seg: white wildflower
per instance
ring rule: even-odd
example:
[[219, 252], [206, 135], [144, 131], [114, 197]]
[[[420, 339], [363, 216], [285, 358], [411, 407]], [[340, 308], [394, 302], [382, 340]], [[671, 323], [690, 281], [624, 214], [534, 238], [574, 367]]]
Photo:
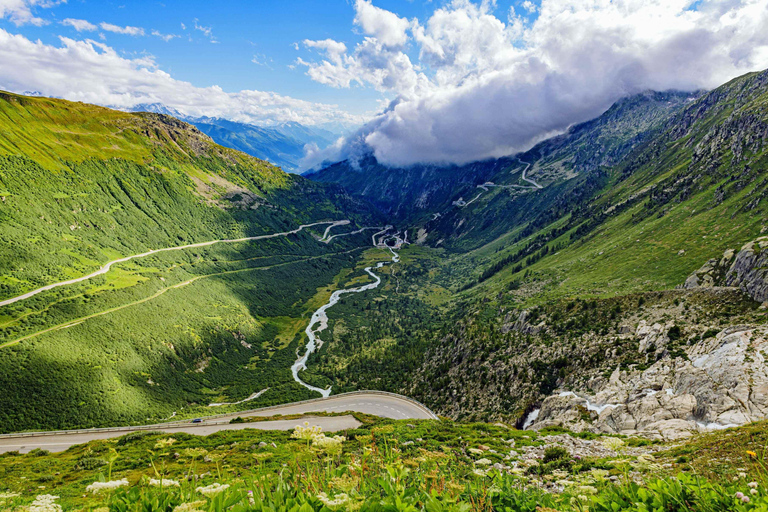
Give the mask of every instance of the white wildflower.
[[86, 487], [86, 491], [95, 494], [99, 493], [103, 491], [110, 491], [120, 487], [126, 486], [130, 485], [127, 479], [122, 479], [120, 480], [104, 482], [95, 482], [91, 484]]
[[624, 441], [622, 439], [614, 437], [607, 437], [602, 440], [602, 445], [606, 448], [615, 452], [621, 451], [625, 445]]
[[758, 487], [758, 483], [755, 481], [751, 482], [750, 482], [747, 484], [749, 488], [756, 489]]
[[6, 500], [18, 497], [21, 495], [17, 493], [7, 492], [3, 492], [5, 493], [0, 493], [0, 500]]
[[185, 503], [175, 507], [172, 512], [204, 512], [198, 507], [202, 507], [206, 505], [206, 501], [197, 501], [195, 502]]
[[297, 439], [312, 440], [316, 437], [322, 435], [322, 427], [314, 425], [310, 427], [309, 422], [304, 422], [304, 426], [297, 425], [294, 430], [291, 437]]
[[320, 434], [312, 439], [312, 446], [323, 451], [331, 456], [337, 456], [341, 454], [343, 442], [347, 439], [343, 436], [338, 436], [328, 437], [323, 434]]
[[479, 465], [491, 465], [492, 463], [493, 462], [486, 458], [482, 458], [474, 462], [474, 464]]
[[469, 448], [468, 451], [473, 454], [478, 455], [483, 454], [484, 452], [483, 450], [476, 448]]
[[62, 512], [62, 507], [54, 501], [59, 499], [59, 496], [47, 495], [38, 495], [32, 503], [32, 504], [27, 507], [27, 512]]
[[148, 484], [152, 486], [163, 487], [178, 487], [181, 485], [178, 481], [170, 479], [157, 479], [151, 478]]
[[202, 487], [197, 487], [196, 491], [202, 494], [207, 497], [211, 498], [215, 496], [224, 491], [230, 487], [228, 484], [223, 484], [215, 483], [208, 486]]
[[472, 472], [475, 475], [479, 477], [485, 477], [487, 476], [487, 472], [483, 470], [479, 469], [473, 469]]
[[349, 502], [349, 496], [345, 493], [337, 494], [332, 497], [330, 497], [324, 492], [321, 493], [316, 496], [323, 504], [329, 508], [334, 509], [343, 505]]

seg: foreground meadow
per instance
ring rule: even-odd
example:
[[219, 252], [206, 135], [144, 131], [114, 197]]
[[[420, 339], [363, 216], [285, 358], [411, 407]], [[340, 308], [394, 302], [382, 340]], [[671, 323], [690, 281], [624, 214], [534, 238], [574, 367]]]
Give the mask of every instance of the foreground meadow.
[[519, 431], [502, 424], [461, 424], [448, 421], [391, 421], [358, 414], [362, 427], [338, 433], [326, 433], [299, 418], [293, 432], [244, 430], [221, 432], [207, 437], [143, 432], [73, 447], [56, 455], [38, 449], [28, 454], [8, 453], [0, 457], [0, 506], [2, 510], [38, 512], [79, 511], [165, 511], [169, 512], [216, 511], [456, 511], [581, 511], [768, 511], [765, 459], [767, 436], [764, 423], [693, 438], [675, 446], [643, 439], [568, 433], [558, 430], [537, 432]]

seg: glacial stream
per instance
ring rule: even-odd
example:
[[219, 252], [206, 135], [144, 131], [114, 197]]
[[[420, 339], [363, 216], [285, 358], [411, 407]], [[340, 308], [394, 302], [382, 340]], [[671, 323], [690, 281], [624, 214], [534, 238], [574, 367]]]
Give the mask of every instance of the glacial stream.
[[[324, 389], [313, 386], [301, 380], [298, 374], [302, 370], [306, 370], [306, 364], [310, 355], [321, 347], [323, 342], [318, 335], [328, 327], [327, 310], [339, 302], [343, 295], [355, 293], [359, 293], [377, 288], [381, 282], [381, 278], [372, 270], [383, 267], [389, 261], [382, 261], [371, 267], [367, 267], [363, 270], [373, 278], [374, 282], [358, 287], [334, 291], [328, 302], [315, 311], [312, 316], [310, 322], [305, 331], [309, 340], [306, 345], [304, 354], [298, 358], [291, 368], [292, 374], [295, 381], [308, 389], [318, 392], [325, 398], [331, 395], [331, 387]], [[395, 248], [399, 247], [403, 242], [396, 233], [385, 238], [383, 236], [378, 245], [376, 241], [376, 236], [386, 233], [392, 227], [388, 226], [372, 236], [373, 246], [383, 246], [386, 239], [393, 238], [396, 243]], [[391, 247], [386, 246], [392, 254], [391, 262], [396, 264], [399, 260], [399, 256]], [[324, 237], [328, 235], [327, 230]]]

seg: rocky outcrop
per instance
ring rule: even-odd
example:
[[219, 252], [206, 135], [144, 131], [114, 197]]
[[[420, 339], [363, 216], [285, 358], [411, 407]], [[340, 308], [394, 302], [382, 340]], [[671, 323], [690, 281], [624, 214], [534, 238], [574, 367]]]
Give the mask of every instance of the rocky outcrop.
[[762, 237], [744, 245], [738, 253], [731, 249], [727, 250], [720, 260], [711, 259], [689, 277], [684, 284], [683, 288], [711, 287], [724, 286], [740, 288], [753, 299], [759, 302], [768, 301], [768, 249], [768, 237]]
[[764, 250], [768, 247], [768, 237], [762, 237], [745, 245], [736, 256], [735, 260], [726, 274], [725, 281], [726, 286], [739, 287], [755, 300], [761, 302], [768, 301], [768, 251]]
[[[559, 425], [578, 431], [590, 431], [604, 433], [638, 434], [650, 437], [670, 439], [685, 437], [693, 432], [725, 428], [740, 425], [768, 417], [768, 328], [759, 328], [734, 326], [723, 330], [715, 336], [686, 347], [685, 357], [663, 358], [642, 371], [616, 369], [608, 378], [598, 377], [586, 382], [587, 393], [559, 392], [545, 399], [531, 428], [538, 429], [548, 426]], [[662, 329], [641, 325], [637, 332], [644, 338], [663, 339]]]
[[500, 329], [503, 334], [505, 334], [511, 331], [516, 331], [525, 334], [537, 334], [545, 328], [545, 323], [541, 322], [534, 326], [528, 322], [529, 312], [525, 310], [517, 314], [517, 319], [513, 322], [511, 321], [517, 311], [514, 311], [509, 313], [505, 316], [504, 323]]
[[715, 258], [709, 260], [699, 269], [686, 279], [683, 288], [689, 289], [701, 287], [704, 288], [710, 288], [718, 286], [725, 286], [725, 278], [733, 262], [735, 251], [730, 249], [724, 253], [723, 257], [719, 260]]

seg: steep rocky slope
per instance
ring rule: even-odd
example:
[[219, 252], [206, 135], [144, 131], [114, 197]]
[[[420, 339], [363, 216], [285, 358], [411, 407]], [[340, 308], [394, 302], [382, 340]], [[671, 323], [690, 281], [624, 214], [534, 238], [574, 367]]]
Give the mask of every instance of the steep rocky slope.
[[755, 300], [761, 302], [768, 302], [768, 251], [768, 237], [762, 237], [744, 245], [737, 253], [732, 249], [726, 250], [720, 259], [712, 258], [689, 277], [684, 284], [684, 288], [712, 287], [723, 286], [739, 288]]

